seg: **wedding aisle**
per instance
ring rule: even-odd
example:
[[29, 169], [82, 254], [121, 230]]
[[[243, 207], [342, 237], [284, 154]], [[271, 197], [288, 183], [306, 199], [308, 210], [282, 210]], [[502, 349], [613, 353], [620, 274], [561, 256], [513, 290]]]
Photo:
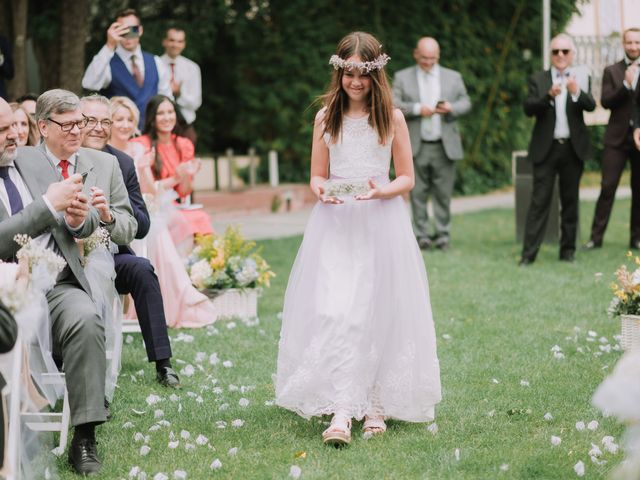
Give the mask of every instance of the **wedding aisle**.
[[[622, 427], [612, 418], [604, 418], [590, 403], [594, 390], [621, 357], [614, 336], [619, 333], [619, 322], [606, 316], [613, 273], [626, 254], [628, 199], [616, 202], [604, 249], [587, 253], [578, 252], [574, 265], [557, 261], [556, 247], [544, 246], [535, 265], [525, 269], [516, 267], [521, 246], [514, 241], [513, 212], [504, 209], [456, 215], [452, 235], [453, 247], [448, 253], [426, 252], [424, 256], [429, 276], [444, 396], [432, 425], [392, 422], [382, 438], [362, 439], [360, 424], [354, 425], [352, 445], [340, 451], [322, 445], [320, 434], [327, 426], [317, 418], [308, 422], [274, 405], [272, 378], [275, 368], [283, 293], [300, 237], [263, 241], [263, 254], [278, 275], [259, 302], [259, 321], [222, 321], [198, 330], [170, 330], [175, 363], [184, 387], [176, 392], [158, 387], [137, 334], [125, 338], [120, 379], [112, 407], [113, 419], [98, 429], [99, 448], [104, 460], [102, 478], [142, 478], [143, 471], [148, 479], [231, 479], [298, 478], [401, 479], [428, 478], [448, 479], [521, 478], [602, 478], [622, 460], [624, 454], [610, 445], [621, 445]], [[586, 202], [581, 208], [583, 240], [594, 205]], [[59, 458], [58, 473], [62, 479], [76, 478]]]

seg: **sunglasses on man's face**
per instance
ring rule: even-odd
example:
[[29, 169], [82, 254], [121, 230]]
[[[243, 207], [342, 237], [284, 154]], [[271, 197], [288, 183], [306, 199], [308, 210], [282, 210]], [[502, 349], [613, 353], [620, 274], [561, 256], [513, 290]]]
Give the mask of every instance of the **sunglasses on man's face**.
[[552, 49], [551, 51], [554, 56], [556, 56], [560, 54], [561, 53], [566, 56], [570, 53], [571, 50], [569, 49]]

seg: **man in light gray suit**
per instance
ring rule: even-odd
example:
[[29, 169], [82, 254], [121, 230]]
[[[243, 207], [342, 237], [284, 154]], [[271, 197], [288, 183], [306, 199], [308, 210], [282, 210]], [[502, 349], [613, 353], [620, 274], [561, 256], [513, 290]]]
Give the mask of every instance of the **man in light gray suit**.
[[[455, 181], [455, 161], [463, 159], [463, 150], [457, 119], [471, 110], [471, 104], [463, 80], [459, 72], [440, 66], [438, 62], [440, 56], [439, 45], [433, 37], [423, 37], [418, 42], [413, 54], [417, 65], [396, 72], [393, 81], [394, 104], [404, 113], [409, 130], [415, 170], [415, 186], [411, 193], [411, 201], [415, 234], [420, 248], [425, 250], [434, 246], [442, 250], [448, 249], [450, 242], [450, 228], [451, 222], [450, 203]], [[429, 235], [429, 220], [426, 205], [431, 195], [433, 204], [435, 220], [433, 235]]]
[[[41, 95], [36, 106], [36, 118], [45, 143], [38, 147], [25, 147], [16, 152], [17, 131], [11, 110], [5, 102], [0, 103], [0, 236], [0, 259], [12, 260], [19, 248], [12, 238], [19, 233], [24, 233], [46, 244], [66, 260], [67, 266], [59, 276], [54, 287], [47, 295], [52, 324], [53, 355], [61, 358], [64, 365], [70, 406], [71, 422], [75, 428], [68, 459], [77, 473], [84, 474], [97, 473], [100, 469], [95, 440], [95, 426], [105, 421], [104, 394], [106, 361], [105, 354], [105, 328], [91, 296], [91, 290], [82, 265], [79, 251], [74, 238], [87, 238], [101, 223], [114, 234], [131, 240], [135, 230], [126, 217], [127, 204], [105, 213], [104, 202], [99, 192], [82, 186], [82, 152], [78, 153], [86, 120], [81, 114], [79, 98], [68, 91], [54, 90]], [[93, 175], [100, 176], [107, 175], [109, 169], [93, 165]]]

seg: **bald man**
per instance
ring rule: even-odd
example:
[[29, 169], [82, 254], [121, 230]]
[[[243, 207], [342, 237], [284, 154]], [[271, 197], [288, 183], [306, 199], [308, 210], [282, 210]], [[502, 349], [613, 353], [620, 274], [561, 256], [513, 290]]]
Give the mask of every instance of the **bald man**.
[[[463, 149], [457, 119], [471, 110], [471, 104], [461, 74], [439, 65], [440, 53], [439, 43], [433, 38], [425, 37], [419, 40], [413, 53], [416, 65], [399, 71], [395, 74], [393, 82], [394, 103], [404, 114], [409, 128], [415, 171], [415, 186], [411, 193], [414, 231], [420, 248], [426, 250], [434, 247], [444, 251], [449, 248], [451, 221], [450, 205], [455, 179], [455, 162], [463, 158]], [[430, 197], [433, 203], [435, 221], [430, 233], [429, 219], [426, 204]]]

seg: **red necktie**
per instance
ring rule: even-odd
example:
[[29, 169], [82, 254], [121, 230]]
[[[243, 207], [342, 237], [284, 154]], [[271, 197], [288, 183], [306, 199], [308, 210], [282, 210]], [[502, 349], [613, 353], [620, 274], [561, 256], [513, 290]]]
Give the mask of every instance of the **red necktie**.
[[68, 160], [60, 160], [59, 165], [61, 169], [61, 173], [64, 179], [66, 179], [70, 176], [68, 170], [69, 164]]
[[175, 79], [175, 63], [170, 63], [171, 75], [171, 81], [173, 82]]
[[142, 73], [138, 66], [136, 62], [136, 56], [132, 54], [131, 59], [132, 73], [136, 83], [139, 87], [142, 87], [144, 83], [144, 79], [142, 75]]

